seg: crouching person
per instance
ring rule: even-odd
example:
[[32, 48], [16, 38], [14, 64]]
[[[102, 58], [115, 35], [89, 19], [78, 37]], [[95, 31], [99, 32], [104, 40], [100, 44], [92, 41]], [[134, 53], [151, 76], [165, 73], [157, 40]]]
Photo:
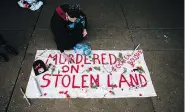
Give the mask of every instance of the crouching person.
[[65, 58], [69, 61], [70, 59], [64, 52], [64, 50], [68, 50], [72, 48], [78, 43], [79, 43], [84, 40], [87, 34], [87, 20], [86, 16], [81, 10], [79, 6], [75, 4], [65, 4], [58, 6], [55, 10], [50, 22], [50, 27], [52, 32], [54, 36], [55, 41], [57, 46], [57, 49], [60, 50], [64, 57]]

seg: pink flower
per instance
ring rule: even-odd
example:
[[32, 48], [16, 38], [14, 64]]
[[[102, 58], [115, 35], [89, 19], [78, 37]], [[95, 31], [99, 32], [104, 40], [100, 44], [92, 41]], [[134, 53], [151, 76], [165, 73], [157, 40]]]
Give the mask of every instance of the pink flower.
[[68, 94], [65, 96], [68, 98], [70, 98], [70, 95]]
[[116, 84], [113, 85], [115, 88], [118, 87]]
[[63, 91], [59, 91], [59, 94], [63, 94], [64, 92]]
[[67, 91], [63, 94], [67, 94], [69, 92]]
[[92, 68], [90, 66], [89, 71], [92, 71]]
[[23, 79], [26, 80], [28, 79], [24, 76]]

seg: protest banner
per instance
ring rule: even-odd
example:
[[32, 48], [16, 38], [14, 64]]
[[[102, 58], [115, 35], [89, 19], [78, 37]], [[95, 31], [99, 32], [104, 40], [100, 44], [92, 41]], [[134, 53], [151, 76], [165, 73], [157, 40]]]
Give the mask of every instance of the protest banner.
[[149, 97], [156, 96], [156, 93], [154, 89], [148, 69], [145, 62], [143, 52], [142, 50], [138, 50], [132, 55], [130, 54], [134, 51], [128, 50], [93, 50], [92, 55], [88, 56], [84, 56], [80, 54], [75, 54], [73, 50], [65, 51], [72, 59], [72, 63], [68, 63], [63, 57], [61, 53], [57, 50], [38, 50], [36, 54], [35, 60], [28, 83], [26, 91], [27, 98], [113, 98], [136, 97]]

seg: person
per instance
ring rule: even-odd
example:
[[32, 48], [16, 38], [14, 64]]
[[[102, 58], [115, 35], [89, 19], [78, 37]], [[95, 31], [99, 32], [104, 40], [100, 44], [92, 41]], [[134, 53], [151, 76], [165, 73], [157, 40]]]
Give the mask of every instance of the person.
[[68, 50], [72, 48], [78, 43], [79, 43], [84, 40], [87, 34], [87, 19], [86, 15], [82, 12], [79, 5], [73, 4], [65, 4], [58, 6], [55, 10], [50, 22], [50, 28], [54, 36], [54, 39], [57, 46], [57, 49], [60, 50], [66, 60], [70, 61], [70, 58], [65, 54], [64, 50]]

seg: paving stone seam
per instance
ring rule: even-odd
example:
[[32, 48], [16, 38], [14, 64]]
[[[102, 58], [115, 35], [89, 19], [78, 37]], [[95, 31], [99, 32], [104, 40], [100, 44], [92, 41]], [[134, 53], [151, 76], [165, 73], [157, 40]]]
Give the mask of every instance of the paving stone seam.
[[[129, 35], [132, 41], [133, 44], [134, 42], [134, 47], [138, 46], [137, 45], [134, 41], [132, 34], [132, 31], [131, 30], [127, 31], [129, 32]], [[134, 49], [134, 48], [133, 47], [133, 49]]]
[[32, 29], [0, 29], [0, 31], [32, 31]]
[[120, 3], [121, 12], [125, 20], [127, 29], [129, 30], [129, 27], [127, 19], [125, 14], [124, 11], [122, 4]]
[[155, 51], [153, 52], [158, 51], [162, 51], [160, 52], [165, 51], [184, 51], [184, 49], [169, 49], [157, 50], [151, 50], [147, 49], [149, 50], [143, 49], [141, 50], [146, 51]]
[[120, 6], [122, 14], [125, 20], [127, 29], [132, 42], [134, 45], [135, 46], [137, 46], [134, 41], [132, 36], [132, 32], [130, 31], [127, 19], [125, 14], [124, 11], [122, 4], [120, 2]]
[[[110, 29], [114, 29], [114, 28], [107, 27], [109, 28], [105, 28], [101, 27], [103, 28], [89, 28], [91, 29], [104, 30]], [[49, 30], [49, 28], [42, 28], [44, 29], [40, 28], [36, 28], [36, 30]], [[121, 31], [119, 30], [125, 30], [125, 28], [115, 28], [115, 30]]]
[[[126, 28], [129, 30], [134, 30], [132, 31], [137, 30], [185, 30], [182, 28], [128, 28], [130, 29]], [[97, 29], [104, 30], [108, 29], [112, 29], [114, 28], [110, 28], [98, 27], [100, 28], [96, 27], [98, 28], [90, 28], [93, 29]], [[36, 30], [49, 30], [49, 28], [36, 28]], [[125, 30], [125, 28], [116, 28], [116, 30], [120, 31], [121, 30]], [[22, 29], [16, 29], [14, 30], [18, 30], [22, 31]], [[0, 29], [1, 32], [1, 30], [4, 31], [4, 29]], [[8, 29], [7, 28], [7, 30], [8, 30]], [[11, 29], [10, 28], [10, 30], [11, 30]], [[6, 31], [6, 30], [5, 29], [5, 31]]]
[[174, 79], [176, 79], [180, 81], [184, 82], [184, 76], [182, 74], [182, 76], [172, 72], [166, 69], [166, 72], [167, 70], [170, 74], [170, 75], [174, 77]]
[[156, 111], [153, 100], [152, 101], [152, 97], [149, 98], [152, 105], [153, 112], [157, 112]]
[[7, 106], [5, 107], [5, 111], [7, 112], [9, 108], [10, 102], [11, 104], [11, 99], [12, 99], [15, 88], [18, 81], [21, 70], [24, 63], [24, 61], [26, 57], [27, 51], [31, 42], [31, 40], [33, 36], [35, 30], [39, 19], [43, 8], [42, 6], [41, 8], [36, 21], [31, 34], [26, 47], [23, 57], [21, 63], [17, 76], [15, 82], [11, 93], [10, 96]]
[[130, 30], [184, 30], [184, 28], [130, 28]]
[[[132, 34], [132, 32], [129, 27], [128, 22], [126, 18], [126, 15], [124, 14], [124, 10], [121, 3], [120, 4], [121, 10], [126, 22], [127, 31], [128, 29], [129, 31], [129, 35], [132, 41], [133, 44], [134, 42], [134, 46], [137, 46], [135, 42], [134, 41]], [[155, 108], [154, 104], [151, 97], [150, 99], [151, 103], [153, 112], [157, 112], [155, 110]]]

